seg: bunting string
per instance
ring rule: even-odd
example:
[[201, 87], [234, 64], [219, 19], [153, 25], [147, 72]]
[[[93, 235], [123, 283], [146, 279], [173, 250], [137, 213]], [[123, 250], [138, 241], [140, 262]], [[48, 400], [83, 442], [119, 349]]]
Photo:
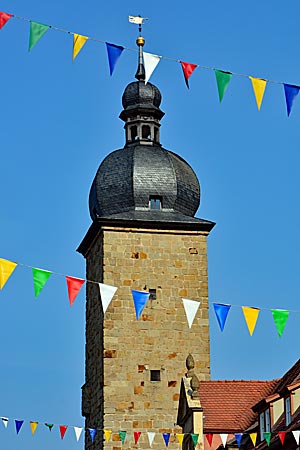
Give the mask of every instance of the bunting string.
[[[244, 438], [250, 439], [254, 447], [256, 444], [258, 432], [216, 433], [205, 433], [201, 436], [195, 433], [181, 433], [173, 430], [173, 428], [168, 428], [173, 431], [156, 432], [154, 431], [144, 431], [123, 430], [114, 431], [110, 429], [81, 427], [70, 425], [63, 425], [50, 422], [35, 421], [29, 420], [29, 426], [33, 437], [37, 431], [43, 424], [51, 433], [54, 427], [58, 428], [60, 437], [63, 440], [68, 430], [73, 429], [76, 440], [78, 443], [83, 431], [88, 434], [93, 443], [98, 432], [104, 433], [104, 438], [107, 443], [112, 437], [117, 435], [123, 446], [126, 440], [128, 442], [134, 441], [136, 446], [140, 439], [143, 440], [142, 436], [146, 437], [151, 447], [156, 436], [160, 436], [167, 448], [170, 443], [179, 443], [181, 448], [185, 437], [190, 436], [195, 447], [201, 438], [206, 439], [210, 447], [215, 437], [220, 437], [224, 449], [229, 441], [236, 442], [239, 448]], [[299, 429], [291, 431], [264, 432], [262, 438], [269, 446], [272, 438], [278, 437], [283, 445], [287, 435], [292, 435], [299, 446], [300, 433]], [[10, 419], [4, 416], [0, 418], [6, 430], [8, 428], [8, 424], [12, 422], [17, 435], [21, 434], [25, 420]]]
[[[165, 60], [181, 64], [186, 85], [189, 89], [189, 80], [191, 76], [196, 68], [212, 71], [215, 73], [219, 98], [221, 102], [230, 82], [232, 76], [236, 76], [246, 78], [251, 82], [258, 110], [260, 110], [265, 92], [267, 83], [282, 84], [286, 105], [287, 115], [290, 116], [292, 108], [300, 89], [300, 85], [289, 84], [284, 82], [268, 78], [255, 77], [237, 72], [223, 70], [201, 64], [194, 64], [170, 57], [143, 52], [146, 75], [145, 83], [147, 83], [155, 68], [161, 60]], [[49, 29], [68, 34], [73, 36], [73, 54], [72, 59], [74, 61], [79, 52], [88, 40], [106, 45], [109, 65], [110, 75], [112, 75], [116, 64], [123, 50], [138, 52], [138, 50], [133, 48], [112, 44], [98, 38], [87, 35], [83, 35], [51, 25], [45, 25], [15, 14], [9, 14], [4, 12], [0, 12], [0, 29], [12, 18], [27, 21], [30, 25], [29, 50], [31, 50], [45, 33]], [[131, 19], [135, 16], [129, 16], [129, 22], [134, 23], [140, 23]]]

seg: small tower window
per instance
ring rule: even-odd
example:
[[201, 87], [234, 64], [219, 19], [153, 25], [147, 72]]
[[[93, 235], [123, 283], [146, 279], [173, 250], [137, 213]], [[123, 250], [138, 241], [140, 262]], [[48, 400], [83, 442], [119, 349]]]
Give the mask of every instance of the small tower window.
[[133, 126], [130, 128], [131, 136], [131, 141], [134, 141], [138, 139], [137, 130], [137, 126]]
[[150, 209], [158, 210], [162, 208], [161, 202], [161, 198], [157, 197], [150, 197], [150, 199], [149, 203]]
[[152, 381], [156, 382], [161, 381], [160, 372], [160, 370], [150, 370], [150, 381]]
[[151, 138], [151, 134], [150, 127], [147, 125], [143, 125], [142, 128], [142, 138], [145, 139], [150, 140]]
[[158, 129], [157, 127], [154, 127], [154, 140], [155, 142], [159, 142], [158, 136], [159, 138]]

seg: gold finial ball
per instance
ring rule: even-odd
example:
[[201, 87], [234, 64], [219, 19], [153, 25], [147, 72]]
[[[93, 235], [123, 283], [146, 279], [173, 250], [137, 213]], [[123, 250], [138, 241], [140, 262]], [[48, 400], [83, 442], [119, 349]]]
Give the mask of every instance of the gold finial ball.
[[139, 36], [136, 40], [136, 42], [137, 46], [141, 46], [143, 47], [145, 43], [145, 39], [141, 36]]

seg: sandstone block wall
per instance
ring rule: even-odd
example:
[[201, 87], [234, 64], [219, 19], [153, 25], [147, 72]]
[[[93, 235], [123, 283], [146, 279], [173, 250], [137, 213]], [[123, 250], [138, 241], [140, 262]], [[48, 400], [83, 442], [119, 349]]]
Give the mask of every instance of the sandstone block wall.
[[[149, 448], [146, 431], [157, 432], [152, 448], [160, 449], [165, 446], [161, 432], [180, 432], [179, 428], [174, 426], [176, 421], [181, 377], [186, 373], [185, 362], [188, 353], [192, 353], [196, 363], [195, 371], [200, 379], [210, 379], [210, 369], [206, 234], [196, 231], [156, 230], [102, 227], [87, 255], [87, 279], [119, 287], [103, 319], [99, 290], [96, 284], [87, 283], [86, 330], [86, 383], [83, 388], [83, 413], [86, 417], [86, 427], [111, 429], [113, 433], [110, 442], [104, 445], [106, 449], [117, 450], [122, 447], [118, 433], [119, 429], [127, 431], [128, 436], [123, 448]], [[149, 300], [140, 319], [136, 320], [131, 289], [142, 290], [156, 289], [156, 300]], [[193, 327], [189, 330], [181, 298], [197, 300], [201, 302]], [[103, 438], [99, 432], [93, 445], [87, 435], [85, 448], [99, 450], [103, 445]], [[142, 431], [139, 443], [134, 445], [133, 431]], [[151, 371], [159, 371], [160, 381], [151, 381]], [[171, 444], [176, 438], [171, 434], [170, 445], [177, 449], [178, 445]]]

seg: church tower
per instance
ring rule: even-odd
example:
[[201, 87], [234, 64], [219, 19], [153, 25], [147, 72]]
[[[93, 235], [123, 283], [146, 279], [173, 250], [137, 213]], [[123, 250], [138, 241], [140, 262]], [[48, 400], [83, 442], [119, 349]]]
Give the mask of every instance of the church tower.
[[[123, 110], [119, 116], [125, 123], [125, 144], [123, 148], [113, 151], [102, 161], [91, 186], [89, 204], [92, 223], [78, 250], [86, 258], [86, 279], [118, 287], [104, 316], [97, 283], [87, 283], [86, 300], [86, 378], [83, 388], [82, 412], [86, 420], [86, 428], [98, 428], [94, 443], [86, 432], [85, 448], [97, 450], [106, 449], [117, 450], [122, 447], [118, 431], [127, 431], [126, 448], [150, 448], [146, 432], [157, 432], [152, 445], [153, 450], [165, 447], [162, 432], [173, 432], [176, 420], [181, 378], [186, 371], [185, 364], [187, 355], [191, 352], [196, 362], [195, 370], [200, 379], [210, 379], [210, 356], [208, 310], [207, 237], [215, 223], [194, 217], [200, 203], [200, 186], [196, 175], [190, 166], [179, 155], [163, 148], [160, 142], [160, 121], [165, 113], [160, 109], [161, 94], [158, 88], [149, 82], [145, 84], [145, 73], [142, 56], [144, 40], [141, 36], [137, 40], [139, 51], [139, 61], [136, 79], [125, 88], [122, 99]], [[139, 320], [136, 320], [131, 290], [150, 291], [150, 297]], [[189, 329], [181, 298], [197, 300], [200, 304], [193, 326]], [[112, 430], [110, 441], [104, 442], [103, 429]], [[142, 433], [136, 446], [132, 435], [135, 431]]]

